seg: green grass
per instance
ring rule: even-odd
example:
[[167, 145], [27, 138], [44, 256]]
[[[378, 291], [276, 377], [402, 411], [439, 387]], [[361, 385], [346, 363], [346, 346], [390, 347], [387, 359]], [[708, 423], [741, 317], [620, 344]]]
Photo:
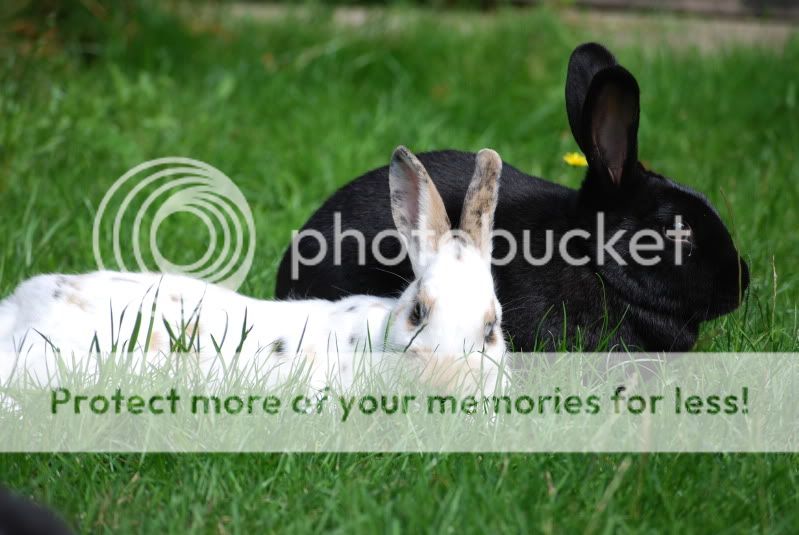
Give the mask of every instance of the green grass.
[[[561, 155], [575, 149], [566, 120], [562, 93], [566, 60], [574, 45], [588, 38], [614, 39], [567, 26], [547, 11], [501, 12], [486, 21], [477, 14], [404, 13], [362, 28], [338, 27], [324, 11], [309, 18], [221, 26], [206, 21], [186, 30], [165, 14], [151, 10], [92, 44], [89, 57], [81, 46], [46, 47], [34, 56], [6, 46], [0, 75], [0, 295], [33, 274], [50, 271], [81, 272], [96, 268], [91, 251], [91, 230], [97, 205], [112, 182], [136, 164], [161, 156], [188, 156], [208, 162], [231, 176], [247, 197], [257, 225], [257, 259], [242, 291], [258, 297], [271, 297], [276, 268], [290, 235], [335, 188], [366, 170], [387, 163], [391, 150], [401, 142], [416, 151], [453, 147], [472, 151], [488, 145], [520, 169], [572, 187], [580, 184], [580, 171], [563, 165]], [[83, 532], [217, 532], [425, 530], [437, 531], [650, 532], [790, 532], [798, 524], [797, 455], [15, 455], [0, 455], [0, 481], [58, 508]], [[798, 350], [799, 246], [799, 41], [795, 38], [782, 50], [733, 49], [701, 55], [689, 50], [619, 47], [613, 49], [642, 85], [641, 158], [653, 168], [706, 193], [730, 225], [752, 272], [752, 286], [742, 310], [705, 326], [697, 349], [711, 351]], [[187, 262], [205, 250], [204, 237], [185, 220], [174, 220], [158, 238], [165, 256]]]

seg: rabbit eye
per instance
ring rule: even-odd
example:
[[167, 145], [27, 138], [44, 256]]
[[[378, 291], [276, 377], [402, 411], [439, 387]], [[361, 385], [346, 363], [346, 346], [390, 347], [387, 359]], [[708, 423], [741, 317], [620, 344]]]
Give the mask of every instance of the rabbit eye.
[[670, 241], [688, 243], [692, 240], [692, 228], [678, 217], [670, 227], [664, 227], [663, 233]]
[[485, 343], [489, 343], [489, 344], [494, 342], [496, 337], [495, 334], [496, 321], [488, 323], [484, 326], [484, 332], [483, 334]]
[[416, 301], [414, 305], [411, 310], [409, 317], [409, 322], [414, 326], [419, 326], [428, 314], [428, 310], [420, 301]]

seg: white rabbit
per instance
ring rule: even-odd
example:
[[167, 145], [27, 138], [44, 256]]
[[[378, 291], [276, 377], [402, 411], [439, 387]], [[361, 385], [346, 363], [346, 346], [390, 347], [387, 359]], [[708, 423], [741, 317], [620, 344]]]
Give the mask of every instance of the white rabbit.
[[[452, 232], [441, 196], [420, 161], [403, 146], [393, 152], [389, 177], [392, 214], [401, 239], [409, 253], [416, 278], [397, 299], [358, 295], [336, 301], [314, 300], [267, 301], [250, 298], [221, 287], [180, 275], [104, 271], [80, 275], [51, 274], [38, 276], [21, 283], [12, 295], [0, 303], [0, 380], [4, 379], [15, 365], [48, 382], [54, 369], [47, 352], [86, 358], [92, 351], [171, 352], [179, 337], [204, 359], [225, 357], [241, 350], [236, 363], [278, 372], [277, 377], [301, 364], [310, 371], [311, 387], [322, 388], [334, 373], [344, 386], [350, 383], [357, 364], [353, 356], [364, 350], [404, 352], [402, 361], [417, 366], [432, 383], [450, 388], [458, 381], [491, 389], [503, 375], [499, 365], [506, 349], [501, 327], [501, 307], [495, 295], [491, 269], [491, 233], [502, 163], [497, 153], [487, 148], [477, 154], [474, 174], [464, 202], [459, 232]], [[10, 358], [11, 351], [20, 356], [18, 365]]]

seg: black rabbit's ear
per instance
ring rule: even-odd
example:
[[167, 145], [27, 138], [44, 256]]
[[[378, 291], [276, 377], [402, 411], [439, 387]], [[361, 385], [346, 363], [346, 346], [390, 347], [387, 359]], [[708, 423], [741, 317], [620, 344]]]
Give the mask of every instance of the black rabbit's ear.
[[595, 75], [590, 86], [583, 106], [580, 133], [581, 147], [586, 155], [592, 172], [610, 179], [613, 185], [620, 186], [623, 178], [637, 162], [637, 136], [639, 121], [639, 87], [633, 75], [621, 66], [617, 65], [602, 70]]
[[581, 137], [583, 109], [593, 78], [598, 72], [610, 67], [617, 65], [616, 59], [606, 48], [596, 43], [586, 43], [577, 47], [573, 52], [569, 61], [565, 90], [567, 114], [573, 135], [583, 152], [587, 154], [588, 149]]

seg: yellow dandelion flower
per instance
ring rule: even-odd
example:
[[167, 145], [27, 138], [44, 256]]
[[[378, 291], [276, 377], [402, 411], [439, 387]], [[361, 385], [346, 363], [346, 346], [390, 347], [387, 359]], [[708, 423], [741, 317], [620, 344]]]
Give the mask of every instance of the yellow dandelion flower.
[[570, 166], [575, 167], [587, 167], [588, 163], [586, 158], [583, 154], [576, 152], [572, 152], [564, 154], [563, 161]]

